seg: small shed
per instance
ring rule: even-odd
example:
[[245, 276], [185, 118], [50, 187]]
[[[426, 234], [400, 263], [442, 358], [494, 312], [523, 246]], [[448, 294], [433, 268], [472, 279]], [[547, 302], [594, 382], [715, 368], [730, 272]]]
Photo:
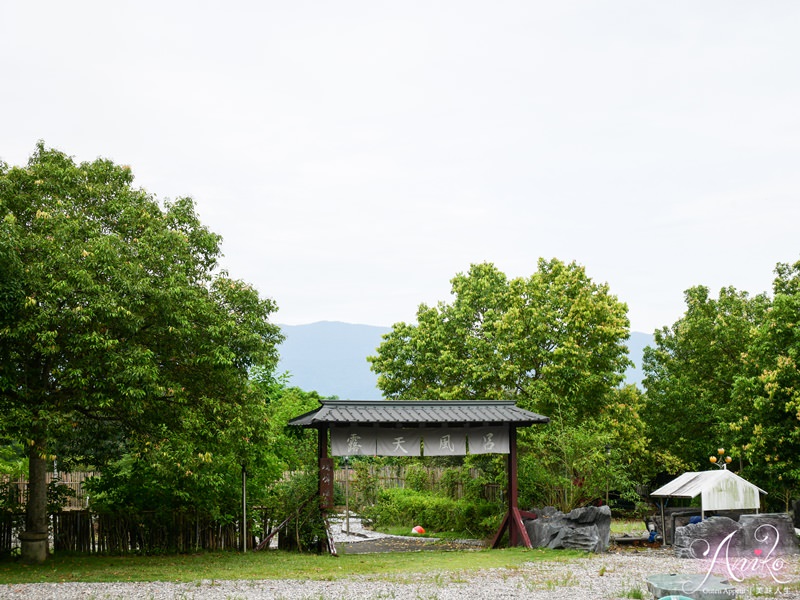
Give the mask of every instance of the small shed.
[[661, 516], [662, 532], [665, 532], [665, 519], [664, 512], [665, 502], [672, 498], [686, 498], [691, 499], [701, 496], [700, 514], [703, 519], [706, 511], [747, 510], [758, 512], [760, 508], [760, 494], [766, 494], [765, 491], [723, 467], [722, 469], [699, 472], [688, 472], [681, 475], [669, 483], [652, 492], [650, 496], [659, 500]]

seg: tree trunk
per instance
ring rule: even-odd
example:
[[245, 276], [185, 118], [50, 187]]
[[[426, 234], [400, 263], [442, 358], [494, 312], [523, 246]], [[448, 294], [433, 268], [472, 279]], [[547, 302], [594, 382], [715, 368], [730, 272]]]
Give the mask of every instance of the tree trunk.
[[35, 440], [34, 444], [30, 446], [29, 457], [29, 468], [28, 497], [26, 507], [26, 531], [20, 534], [22, 558], [25, 562], [40, 563], [46, 560], [48, 553], [47, 489], [47, 460], [41, 456], [44, 446], [41, 440]]

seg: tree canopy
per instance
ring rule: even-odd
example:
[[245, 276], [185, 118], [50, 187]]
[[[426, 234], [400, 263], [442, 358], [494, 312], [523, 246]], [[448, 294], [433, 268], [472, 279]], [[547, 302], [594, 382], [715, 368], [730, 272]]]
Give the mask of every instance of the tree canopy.
[[667, 471], [708, 469], [708, 457], [719, 447], [725, 447], [733, 458], [732, 467], [768, 492], [767, 500], [776, 508], [786, 508], [800, 480], [797, 458], [800, 454], [800, 379], [798, 367], [800, 352], [800, 262], [777, 265], [772, 297], [762, 294], [753, 297], [729, 287], [721, 290], [717, 299], [711, 298], [707, 288], [699, 286], [686, 290], [686, 313], [676, 323], [655, 333], [655, 347], [645, 350], [644, 362], [646, 395], [645, 418], [654, 451], [677, 459]]
[[733, 396], [740, 412], [730, 418], [730, 428], [745, 459], [746, 473], [749, 478], [783, 500], [784, 509], [788, 510], [790, 502], [800, 482], [800, 467], [797, 462], [800, 455], [800, 261], [793, 264], [777, 264], [771, 305], [764, 313], [742, 358], [742, 372], [735, 382]]
[[712, 298], [705, 286], [697, 286], [685, 291], [686, 310], [684, 316], [671, 326], [656, 331], [654, 337], [655, 346], [644, 349], [643, 367], [646, 374], [647, 404], [643, 414], [653, 446], [674, 457], [672, 468], [695, 470], [708, 467], [709, 452], [720, 446], [730, 448], [735, 443], [728, 424], [738, 418], [739, 408], [733, 397], [734, 384], [742, 369], [742, 360], [770, 302], [764, 294], [754, 297], [729, 287], [720, 290], [718, 298]]
[[180, 436], [180, 432], [201, 423], [209, 438], [225, 427], [246, 402], [249, 371], [256, 366], [272, 371], [277, 361], [276, 345], [282, 338], [278, 327], [268, 321], [276, 307], [272, 300], [261, 298], [252, 287], [218, 270], [221, 238], [201, 224], [191, 199], [185, 197], [161, 205], [151, 194], [134, 187], [130, 169], [102, 159], [76, 164], [73, 159], [40, 143], [25, 167], [0, 166], [0, 261], [3, 265], [0, 289], [0, 411], [4, 416], [1, 433], [8, 441], [19, 441], [29, 448], [30, 478], [27, 530], [46, 532], [43, 498], [44, 461], [69, 448], [73, 458], [98, 463], [117, 457], [130, 437]]
[[[551, 417], [551, 425], [520, 433], [521, 497], [556, 503], [567, 510], [590, 499], [611, 480], [620, 488], [630, 487], [630, 463], [622, 457], [636, 455], [644, 442], [638, 410], [642, 399], [635, 388], [619, 389], [629, 362], [625, 342], [630, 334], [626, 305], [611, 294], [607, 285], [594, 283], [579, 264], [540, 259], [537, 271], [529, 277], [509, 279], [491, 263], [476, 264], [451, 280], [453, 301], [432, 307], [422, 304], [417, 311], [417, 324], [397, 323], [370, 360], [385, 396], [398, 399], [513, 399], [519, 406]], [[526, 461], [526, 453], [535, 459]]]
[[378, 385], [387, 397], [401, 399], [437, 398], [446, 399], [515, 399], [520, 406], [552, 416], [559, 412], [571, 420], [581, 420], [602, 407], [607, 391], [621, 384], [628, 361], [625, 341], [629, 336], [626, 305], [610, 293], [607, 285], [593, 283], [579, 264], [540, 259], [536, 273], [529, 277], [510, 280], [491, 263], [473, 264], [468, 273], [456, 275], [451, 281], [454, 299], [451, 304], [441, 302], [435, 307], [419, 305], [416, 325], [399, 323], [385, 336], [376, 356], [368, 358], [378, 376]]

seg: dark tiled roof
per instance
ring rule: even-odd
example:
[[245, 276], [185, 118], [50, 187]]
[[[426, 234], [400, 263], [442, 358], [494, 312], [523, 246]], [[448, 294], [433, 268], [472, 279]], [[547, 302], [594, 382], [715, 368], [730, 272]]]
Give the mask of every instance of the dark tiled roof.
[[303, 427], [317, 427], [325, 425], [349, 424], [372, 425], [402, 425], [406, 426], [443, 424], [456, 425], [505, 424], [509, 423], [519, 426], [526, 426], [538, 423], [547, 423], [549, 418], [517, 407], [513, 401], [479, 400], [463, 401], [374, 401], [324, 400], [320, 408], [295, 418], [288, 424]]

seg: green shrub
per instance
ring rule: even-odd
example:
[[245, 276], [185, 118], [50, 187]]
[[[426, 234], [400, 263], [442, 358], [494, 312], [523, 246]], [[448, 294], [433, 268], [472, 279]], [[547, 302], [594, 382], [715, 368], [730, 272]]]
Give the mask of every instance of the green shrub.
[[76, 497], [76, 491], [69, 486], [60, 482], [58, 477], [49, 483], [47, 487], [47, 509], [49, 513], [59, 512], [67, 504], [70, 498]]
[[433, 531], [445, 531], [464, 532], [476, 537], [484, 537], [492, 534], [503, 513], [504, 508], [499, 504], [481, 501], [462, 499], [457, 500], [441, 495], [419, 492], [409, 489], [384, 489], [378, 495], [378, 500], [374, 505], [363, 510], [362, 515], [378, 528], [397, 526], [408, 526], [408, 528], [418, 525]]
[[297, 472], [291, 479], [277, 483], [269, 491], [268, 505], [273, 509], [271, 514], [268, 512], [264, 514], [276, 524], [289, 516], [293, 517], [281, 533], [279, 545], [281, 549], [306, 551], [310, 550], [319, 551], [321, 541], [325, 535], [325, 525], [317, 498], [318, 482], [316, 474], [312, 472]]
[[370, 471], [370, 463], [367, 461], [355, 461], [353, 466], [356, 474], [355, 480], [353, 483], [353, 488], [356, 493], [357, 503], [357, 507], [359, 510], [366, 506], [374, 504], [377, 498], [378, 490], [378, 478]]
[[410, 464], [405, 469], [405, 487], [408, 489], [419, 492], [429, 491], [431, 488], [430, 473], [425, 467], [419, 464]]
[[8, 512], [6, 513], [21, 512], [24, 510], [24, 505], [19, 502], [19, 491], [16, 482], [0, 482], [0, 512]]
[[468, 468], [463, 467], [451, 467], [444, 470], [439, 481], [439, 488], [441, 492], [451, 498], [455, 499], [459, 497], [459, 491], [463, 497], [466, 495], [466, 483], [471, 479]]

